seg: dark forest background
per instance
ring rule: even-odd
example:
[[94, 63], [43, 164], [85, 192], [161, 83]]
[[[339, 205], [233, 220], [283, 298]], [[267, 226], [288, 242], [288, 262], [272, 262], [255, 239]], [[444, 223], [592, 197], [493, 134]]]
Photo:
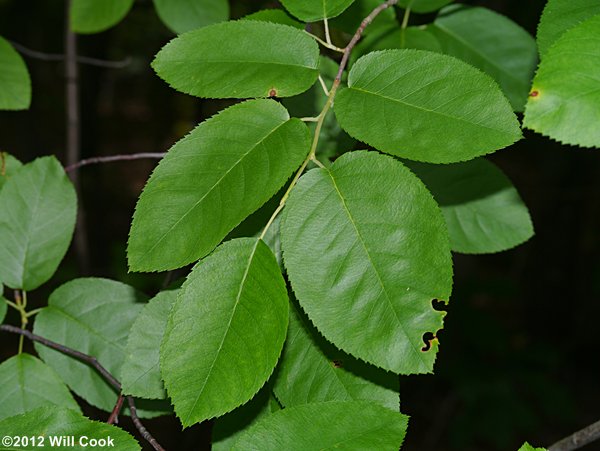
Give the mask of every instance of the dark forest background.
[[[403, 451], [473, 451], [516, 450], [526, 439], [538, 446], [547, 445], [600, 418], [600, 341], [598, 324], [600, 311], [600, 151], [563, 146], [525, 130], [525, 139], [489, 157], [511, 178], [530, 209], [536, 230], [536, 237], [516, 249], [496, 255], [475, 256], [455, 255], [455, 286], [443, 332], [435, 375], [401, 377], [401, 410], [412, 417]], [[157, 19], [151, 0], [139, 0], [123, 22], [106, 32], [78, 38], [79, 54], [109, 60], [130, 60], [124, 68], [114, 69], [80, 65], [82, 159], [90, 156], [165, 151], [197, 124], [226, 105], [222, 102], [202, 100], [176, 92], [154, 74], [149, 65], [155, 53], [174, 35]], [[71, 248], [56, 277], [31, 295], [32, 307], [43, 306], [49, 293], [66, 280], [86, 274], [119, 279], [153, 295], [162, 286], [164, 276], [127, 274], [125, 251], [129, 225], [136, 200], [156, 160], [140, 160], [84, 167], [80, 176], [91, 267], [84, 269]], [[64, 64], [25, 57], [32, 77], [33, 99], [30, 110], [22, 112], [0, 112], [0, 148], [25, 162], [50, 153], [65, 161], [65, 87]], [[50, 53], [63, 53], [65, 14], [63, 2], [42, 0], [0, 0], [0, 35], [32, 49]], [[198, 425], [182, 433], [175, 417], [144, 421], [160, 443], [169, 449], [186, 450], [209, 449], [210, 424]], [[498, 0], [465, 2], [493, 9], [506, 15], [534, 34], [545, 0]], [[233, 19], [276, 3], [255, 0], [233, 0]], [[17, 351], [17, 339], [3, 335], [0, 339], [0, 361]], [[87, 406], [84, 412], [103, 421], [106, 414]], [[598, 442], [582, 449], [600, 450]], [[430, 20], [434, 16], [420, 16], [415, 22]], [[129, 419], [122, 419], [124, 427], [132, 429]], [[11, 323], [18, 324], [15, 316], [8, 316]]]

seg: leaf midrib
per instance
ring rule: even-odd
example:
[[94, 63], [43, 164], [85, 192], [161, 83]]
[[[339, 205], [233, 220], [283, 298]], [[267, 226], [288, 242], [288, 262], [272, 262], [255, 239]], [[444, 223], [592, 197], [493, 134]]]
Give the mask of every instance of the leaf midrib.
[[410, 349], [418, 356], [418, 359], [427, 371], [429, 369], [423, 355], [420, 351], [420, 344], [418, 349], [416, 349], [410, 335], [407, 332], [402, 321], [401, 321], [388, 293], [385, 284], [384, 284], [378, 269], [373, 260], [355, 221], [336, 182], [331, 170], [327, 169], [323, 169], [330, 177], [334, 188], [338, 196], [358, 239], [362, 246], [369, 262], [375, 273], [380, 286], [391, 309], [394, 313], [394, 315], [404, 334], [411, 345]]

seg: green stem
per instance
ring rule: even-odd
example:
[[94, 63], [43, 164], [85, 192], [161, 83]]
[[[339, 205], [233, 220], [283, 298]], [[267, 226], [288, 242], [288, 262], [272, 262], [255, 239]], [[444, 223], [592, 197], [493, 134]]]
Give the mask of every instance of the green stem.
[[403, 30], [407, 28], [411, 11], [411, 9], [409, 5], [405, 10], [402, 22], [401, 27]]

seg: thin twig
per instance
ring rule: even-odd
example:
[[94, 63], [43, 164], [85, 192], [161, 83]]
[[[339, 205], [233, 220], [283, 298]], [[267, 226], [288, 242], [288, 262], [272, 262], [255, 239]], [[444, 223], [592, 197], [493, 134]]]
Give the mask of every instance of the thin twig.
[[[95, 357], [83, 353], [34, 334], [30, 331], [9, 325], [0, 325], [0, 331], [3, 331], [20, 335], [45, 346], [80, 360], [88, 364], [97, 370], [117, 392], [121, 393], [121, 385], [119, 381], [99, 363]], [[150, 443], [156, 451], [165, 451], [163, 449], [142, 424], [137, 414], [134, 400], [131, 396], [127, 396], [131, 417], [136, 427], [144, 439]]]
[[[22, 54], [28, 57], [44, 61], [63, 61], [67, 58], [64, 54], [46, 53], [31, 49], [21, 44], [11, 40], [9, 41], [14, 48]], [[110, 61], [84, 56], [77, 56], [76, 61], [81, 64], [85, 64], [100, 67], [116, 69], [120, 69], [128, 66], [131, 62], [131, 58], [128, 57], [120, 61]]]
[[332, 46], [333, 45], [331, 40], [329, 26], [327, 17], [324, 17], [323, 21], [324, 25], [325, 34], [326, 40], [327, 43]]
[[65, 167], [65, 171], [68, 172], [75, 171], [81, 167], [93, 164], [132, 160], [141, 159], [162, 159], [167, 153], [137, 153], [135, 154], [131, 154], [117, 155], [97, 157], [88, 158], [69, 165]]
[[398, 3], [398, 0], [389, 0], [374, 9], [362, 22], [349, 43], [346, 47], [341, 61], [336, 79], [338, 84], [341, 82], [342, 76], [349, 59], [351, 53], [354, 47], [360, 39], [366, 27], [384, 10]]
[[131, 417], [136, 427], [142, 436], [147, 442], [151, 444], [156, 451], [166, 451], [162, 447], [143, 425], [138, 417], [136, 407], [133, 399], [131, 396], [127, 396], [128, 403], [130, 409]]
[[340, 53], [343, 53], [345, 49], [340, 48], [334, 45], [328, 43], [317, 36], [305, 30], [306, 33], [313, 38], [318, 42], [325, 47]]
[[329, 91], [323, 78], [320, 74], [318, 77], [318, 79], [325, 94], [325, 96], [329, 96]]
[[598, 440], [600, 440], [600, 421], [598, 421], [553, 444], [547, 449], [550, 451], [570, 451], [579, 449], [586, 445]]
[[107, 424], [118, 424], [118, 417], [122, 408], [124, 397], [122, 393], [121, 393], [118, 398], [116, 403], [107, 421]]

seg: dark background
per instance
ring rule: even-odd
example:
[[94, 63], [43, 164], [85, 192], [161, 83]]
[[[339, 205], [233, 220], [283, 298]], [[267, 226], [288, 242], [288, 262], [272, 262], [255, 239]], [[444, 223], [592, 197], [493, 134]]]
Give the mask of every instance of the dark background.
[[[600, 312], [600, 151], [563, 146], [525, 130], [525, 139], [491, 157], [511, 178], [531, 211], [537, 236], [517, 249], [495, 255], [475, 256], [455, 255], [455, 284], [434, 375], [401, 377], [402, 411], [412, 417], [404, 451], [479, 450], [516, 450], [526, 439], [537, 446], [547, 445], [600, 418], [600, 377], [598, 323]], [[130, 59], [130, 64], [120, 70], [81, 65], [82, 157], [142, 152], [163, 152], [198, 123], [226, 105], [220, 101], [205, 101], [173, 91], [148, 66], [154, 55], [173, 35], [157, 18], [150, 0], [140, 0], [122, 23], [104, 33], [79, 37], [79, 54], [113, 60]], [[126, 239], [135, 202], [156, 161], [140, 160], [81, 168], [82, 200], [90, 246], [91, 275], [120, 279], [153, 295], [162, 285], [164, 276], [127, 274], [125, 254]], [[64, 68], [62, 62], [47, 62], [25, 57], [33, 82], [32, 108], [23, 112], [0, 112], [0, 148], [27, 162], [41, 155], [55, 154], [65, 162], [65, 133]], [[0, 0], [0, 35], [35, 50], [63, 54], [64, 3], [44, 0]], [[181, 433], [176, 419], [145, 420], [145, 424], [167, 449], [192, 450], [207, 449], [209, 425], [198, 425]], [[541, 0], [498, 0], [467, 3], [485, 6], [507, 15], [533, 34], [545, 2]], [[83, 272], [72, 248], [54, 279], [31, 295], [33, 307], [42, 306], [52, 289]], [[274, 2], [234, 0], [231, 17], [237, 18]], [[15, 353], [18, 343], [12, 336], [0, 337], [0, 361]], [[107, 415], [86, 407], [86, 413], [103, 421]], [[600, 442], [582, 449], [600, 451]], [[18, 324], [16, 316], [8, 316], [11, 323]], [[133, 428], [124, 418], [124, 427]]]

